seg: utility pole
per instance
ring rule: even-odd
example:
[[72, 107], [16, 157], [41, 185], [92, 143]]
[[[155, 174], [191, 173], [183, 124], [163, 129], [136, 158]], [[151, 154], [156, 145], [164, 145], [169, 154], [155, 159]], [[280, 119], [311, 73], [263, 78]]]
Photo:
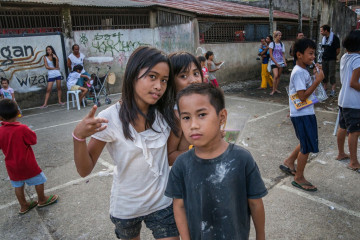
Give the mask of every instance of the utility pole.
[[273, 0], [269, 0], [269, 34], [272, 35], [274, 30], [273, 27]]
[[298, 0], [298, 32], [302, 32], [302, 0]]
[[311, 0], [310, 12], [310, 16], [309, 31], [309, 38], [312, 39], [313, 39], [313, 34], [314, 16], [315, 0]]

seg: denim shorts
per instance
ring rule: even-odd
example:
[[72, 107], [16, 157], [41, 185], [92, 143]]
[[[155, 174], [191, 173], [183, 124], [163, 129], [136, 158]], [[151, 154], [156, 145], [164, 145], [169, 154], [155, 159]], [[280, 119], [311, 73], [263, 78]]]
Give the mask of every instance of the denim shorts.
[[311, 153], [309, 152], [315, 153], [319, 152], [318, 145], [318, 133], [316, 116], [314, 115], [304, 115], [306, 116], [291, 117], [291, 120], [293, 124], [295, 131], [296, 135], [300, 142], [300, 152], [304, 154]]
[[151, 230], [153, 235], [155, 239], [174, 237], [180, 236], [175, 222], [173, 211], [173, 206], [171, 205], [166, 208], [152, 213], [147, 215], [131, 219], [122, 219], [116, 218], [110, 215], [110, 219], [115, 225], [115, 233], [118, 239], [131, 239], [136, 237], [140, 235], [141, 225], [142, 227], [142, 221], [144, 221], [147, 227]]
[[54, 82], [56, 80], [62, 80], [62, 76], [58, 76], [53, 78], [48, 78], [48, 82]]
[[340, 112], [339, 122], [340, 128], [345, 129], [350, 133], [355, 132], [360, 132], [360, 109], [347, 108], [343, 108], [339, 106]]
[[24, 186], [25, 183], [30, 186], [43, 184], [44, 183], [48, 180], [47, 179], [44, 173], [42, 171], [41, 173], [37, 175], [34, 177], [24, 180], [18, 181], [14, 181], [10, 180], [11, 183], [13, 187], [20, 187]]

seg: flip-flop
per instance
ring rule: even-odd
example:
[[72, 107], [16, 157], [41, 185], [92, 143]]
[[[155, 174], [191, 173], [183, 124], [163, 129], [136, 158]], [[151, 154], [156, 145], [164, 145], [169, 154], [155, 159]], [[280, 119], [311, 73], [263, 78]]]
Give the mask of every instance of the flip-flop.
[[335, 158], [335, 160], [340, 161], [347, 160], [351, 158], [348, 156], [344, 157], [343, 157], [339, 159]]
[[50, 195], [50, 196], [47, 201], [43, 204], [38, 204], [38, 208], [40, 208], [56, 203], [58, 199], [58, 195]]
[[296, 171], [295, 169], [291, 169], [288, 167], [282, 164], [282, 165], [279, 166], [280, 170], [281, 170], [287, 174], [290, 175], [295, 176]]
[[30, 211], [31, 209], [35, 208], [38, 204], [38, 202], [36, 201], [31, 201], [29, 206], [26, 210], [21, 212], [22, 211], [19, 211], [19, 215], [23, 215]]
[[347, 169], [354, 171], [358, 173], [360, 173], [360, 168], [354, 168], [347, 166]]
[[292, 185], [303, 190], [313, 192], [317, 191], [317, 190], [316, 186], [315, 188], [309, 188], [309, 189], [302, 187], [304, 186], [315, 187], [310, 183], [298, 183], [294, 181], [292, 181]]

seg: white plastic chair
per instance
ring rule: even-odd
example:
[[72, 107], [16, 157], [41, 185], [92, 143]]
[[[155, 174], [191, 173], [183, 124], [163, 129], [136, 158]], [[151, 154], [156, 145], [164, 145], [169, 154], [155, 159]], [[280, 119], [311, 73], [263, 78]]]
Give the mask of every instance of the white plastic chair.
[[[72, 100], [73, 108], [75, 108], [75, 104], [74, 97], [75, 95], [75, 98], [78, 110], [80, 110], [80, 106], [79, 95], [81, 92], [80, 90], [70, 91], [71, 90], [67, 91], [67, 110], [69, 110], [69, 95], [71, 95]], [[85, 107], [85, 98], [82, 99], [83, 107]]]

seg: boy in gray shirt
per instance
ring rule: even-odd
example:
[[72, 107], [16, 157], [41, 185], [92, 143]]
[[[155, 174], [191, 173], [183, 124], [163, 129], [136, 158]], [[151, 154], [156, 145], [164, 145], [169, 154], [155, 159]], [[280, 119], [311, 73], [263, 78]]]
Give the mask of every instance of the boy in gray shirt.
[[256, 231], [257, 239], [265, 239], [265, 216], [262, 198], [268, 193], [261, 178], [259, 170], [254, 160], [248, 151], [238, 146], [228, 143], [222, 138], [221, 127], [226, 121], [227, 113], [225, 107], [224, 95], [220, 89], [208, 84], [192, 84], [178, 93], [177, 102], [181, 125], [185, 138], [195, 147], [178, 157], [171, 170], [165, 195], [174, 199], [173, 207], [177, 226], [183, 240], [190, 239], [249, 239], [250, 215], [252, 215]]

